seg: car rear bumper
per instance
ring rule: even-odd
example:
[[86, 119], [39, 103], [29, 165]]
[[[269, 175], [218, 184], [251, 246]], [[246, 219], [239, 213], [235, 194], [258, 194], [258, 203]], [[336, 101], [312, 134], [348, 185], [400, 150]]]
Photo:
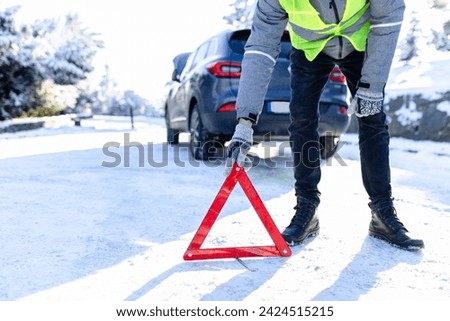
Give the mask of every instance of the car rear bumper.
[[[262, 113], [259, 118], [258, 124], [254, 128], [254, 137], [256, 141], [269, 140], [285, 140], [289, 139], [289, 133], [288, 129], [290, 124], [290, 119], [289, 114], [278, 114]], [[236, 124], [236, 112], [227, 112], [219, 113], [206, 113], [202, 115], [203, 124], [209, 133], [213, 136], [220, 137], [222, 141], [230, 139], [234, 132]], [[345, 133], [350, 123], [349, 115], [339, 114], [330, 107], [326, 113], [322, 114], [319, 123], [319, 136], [329, 135], [337, 137]]]

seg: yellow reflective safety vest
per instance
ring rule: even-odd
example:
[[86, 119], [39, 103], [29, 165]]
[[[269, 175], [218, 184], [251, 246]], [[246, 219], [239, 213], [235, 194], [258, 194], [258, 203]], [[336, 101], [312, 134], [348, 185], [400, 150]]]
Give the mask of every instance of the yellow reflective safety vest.
[[346, 38], [353, 46], [358, 51], [364, 51], [370, 27], [370, 23], [366, 12], [369, 6], [369, 1], [365, 0], [347, 0], [346, 6], [341, 21], [337, 23], [324, 23], [316, 9], [312, 6], [309, 0], [279, 0], [281, 7], [287, 12], [289, 21], [288, 28], [290, 34], [292, 46], [299, 50], [303, 50], [307, 59], [311, 61], [321, 52], [331, 38], [340, 36]]

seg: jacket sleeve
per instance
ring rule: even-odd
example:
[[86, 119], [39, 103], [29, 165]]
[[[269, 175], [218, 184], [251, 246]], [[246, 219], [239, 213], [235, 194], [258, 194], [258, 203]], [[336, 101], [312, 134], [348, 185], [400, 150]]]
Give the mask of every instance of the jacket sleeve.
[[366, 55], [362, 70], [360, 82], [370, 85], [370, 90], [378, 92], [382, 92], [387, 81], [395, 52], [402, 23], [405, 6], [404, 0], [371, 0], [369, 9], [371, 16], [371, 26], [367, 41]]
[[244, 57], [242, 63], [242, 69], [236, 105], [237, 105], [237, 118], [246, 118], [257, 124], [259, 115], [262, 110], [267, 89], [272, 76], [273, 69], [280, 51], [281, 38], [286, 27], [287, 21], [287, 13], [279, 6], [279, 0], [258, 0], [254, 13], [251, 34], [246, 44]]

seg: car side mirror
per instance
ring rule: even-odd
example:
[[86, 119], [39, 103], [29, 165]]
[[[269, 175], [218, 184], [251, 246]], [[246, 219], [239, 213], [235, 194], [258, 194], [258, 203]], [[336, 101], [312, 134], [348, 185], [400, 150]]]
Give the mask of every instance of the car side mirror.
[[174, 70], [172, 74], [172, 78], [171, 76], [172, 81], [174, 81], [179, 82], [180, 80], [179, 75], [177, 71], [178, 70]]

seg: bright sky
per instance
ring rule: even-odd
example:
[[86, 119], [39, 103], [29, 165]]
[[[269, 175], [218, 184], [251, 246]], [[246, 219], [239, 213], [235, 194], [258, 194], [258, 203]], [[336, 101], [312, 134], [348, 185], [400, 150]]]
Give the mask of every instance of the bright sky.
[[168, 1], [130, 0], [117, 0], [111, 1], [93, 0], [0, 0], [0, 10], [17, 5], [23, 6], [17, 14], [18, 21], [33, 21], [37, 19], [63, 17], [68, 13], [78, 13], [81, 21], [89, 31], [99, 33], [99, 38], [105, 42], [106, 48], [99, 52], [96, 59], [97, 74], [103, 74], [105, 62], [109, 65], [112, 77], [118, 84], [120, 89], [133, 90], [141, 96], [152, 99], [161, 95], [164, 83], [170, 79], [172, 68], [172, 57], [179, 53], [192, 50], [205, 39], [218, 31], [229, 28], [222, 17], [232, 11], [231, 6], [232, 0], [172, 0]]

